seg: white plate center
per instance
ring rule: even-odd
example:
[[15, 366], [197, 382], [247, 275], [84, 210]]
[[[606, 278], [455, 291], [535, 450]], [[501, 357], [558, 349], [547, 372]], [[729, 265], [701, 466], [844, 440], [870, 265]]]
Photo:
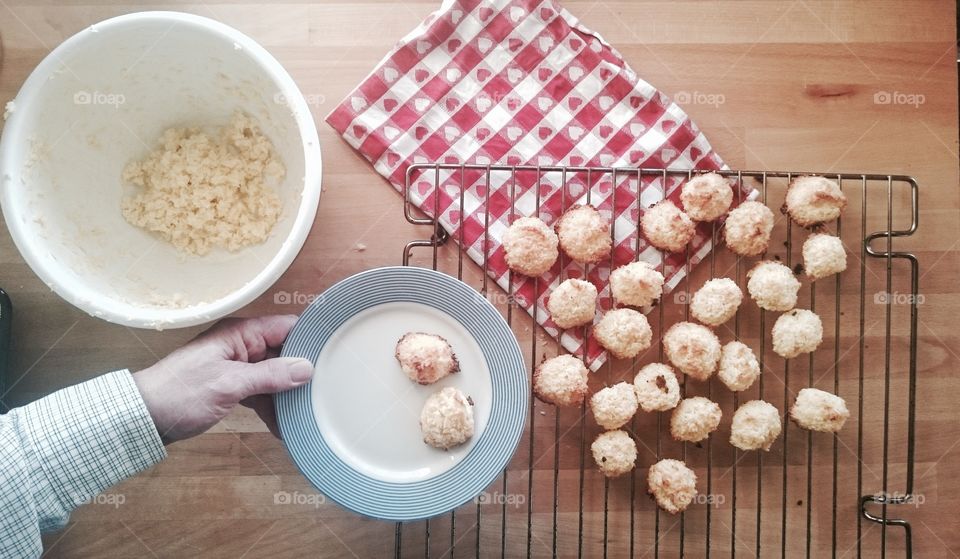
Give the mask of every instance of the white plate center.
[[[480, 347], [466, 329], [452, 317], [441, 311], [418, 303], [398, 302], [379, 305], [358, 313], [342, 325], [328, 340], [319, 356], [311, 394], [317, 423], [327, 443], [340, 459], [363, 474], [388, 482], [408, 483], [434, 477], [450, 469], [467, 455], [486, 427], [491, 407], [492, 391], [490, 373]], [[419, 421], [421, 409], [428, 396], [446, 386], [455, 386], [474, 400], [475, 434], [469, 442], [448, 451], [434, 449], [423, 442]], [[432, 385], [422, 386], [410, 380], [402, 371], [394, 356], [397, 341], [405, 334], [416, 331], [440, 335], [450, 343], [460, 363], [461, 370]]]

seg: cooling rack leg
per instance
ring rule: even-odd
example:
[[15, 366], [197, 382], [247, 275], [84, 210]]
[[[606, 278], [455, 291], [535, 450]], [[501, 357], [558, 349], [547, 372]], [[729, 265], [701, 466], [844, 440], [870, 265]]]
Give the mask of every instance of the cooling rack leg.
[[909, 522], [900, 518], [886, 518], [872, 514], [868, 509], [868, 505], [871, 504], [892, 506], [913, 503], [915, 497], [912, 495], [905, 495], [887, 498], [882, 495], [863, 495], [860, 500], [860, 512], [862, 517], [867, 520], [881, 525], [901, 527], [904, 529], [905, 539], [905, 557], [908, 559], [912, 558], [912, 528]]

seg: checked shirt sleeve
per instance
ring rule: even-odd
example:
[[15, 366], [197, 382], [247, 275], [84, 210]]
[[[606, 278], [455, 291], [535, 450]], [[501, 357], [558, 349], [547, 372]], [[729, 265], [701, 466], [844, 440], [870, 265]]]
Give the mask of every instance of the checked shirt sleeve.
[[0, 418], [0, 557], [36, 557], [42, 553], [41, 532], [56, 529], [65, 525], [72, 510], [118, 482], [150, 467], [165, 458], [166, 452], [129, 371], [121, 370], [61, 390], [26, 406], [14, 409]]

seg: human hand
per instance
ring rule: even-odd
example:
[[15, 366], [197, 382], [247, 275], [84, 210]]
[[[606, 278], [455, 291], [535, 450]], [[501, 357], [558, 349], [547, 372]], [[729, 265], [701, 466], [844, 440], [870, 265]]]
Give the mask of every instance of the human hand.
[[165, 444], [191, 437], [206, 431], [229, 413], [238, 403], [254, 409], [273, 434], [280, 438], [270, 394], [291, 389], [309, 382], [314, 372], [314, 365], [306, 359], [277, 357], [281, 345], [296, 321], [296, 316], [281, 315], [247, 319], [226, 318], [147, 369], [135, 373], [133, 377], [161, 437]]

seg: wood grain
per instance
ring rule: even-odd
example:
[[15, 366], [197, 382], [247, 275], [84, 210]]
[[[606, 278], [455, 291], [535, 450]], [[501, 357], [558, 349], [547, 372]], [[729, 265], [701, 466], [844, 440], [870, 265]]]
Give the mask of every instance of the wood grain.
[[[960, 337], [955, 326], [960, 290], [955, 279], [960, 231], [955, 4], [936, 1], [569, 1], [564, 5], [617, 47], [641, 77], [670, 94], [704, 92], [723, 103], [684, 106], [732, 168], [898, 173], [914, 175], [921, 185], [920, 229], [915, 236], [896, 241], [896, 248], [917, 254], [922, 272], [919, 328], [916, 490], [923, 503], [891, 511], [911, 521], [918, 557], [951, 557], [960, 549], [960, 527], [954, 504], [960, 496], [960, 440], [956, 433]], [[354, 516], [331, 503], [275, 504], [277, 492], [315, 495], [282, 448], [245, 409], [203, 436], [171, 446], [169, 460], [107, 492], [123, 496], [123, 504], [95, 503], [79, 508], [66, 530], [45, 537], [49, 556], [382, 557], [393, 553], [395, 525]], [[398, 39], [435, 8], [436, 3], [382, 0], [271, 3], [236, 0], [228, 2], [156, 2], [149, 7], [181, 10], [216, 18], [241, 30], [268, 48], [286, 67], [313, 104], [326, 160], [323, 197], [312, 233], [296, 262], [272, 289], [238, 315], [301, 311], [302, 306], [273, 304], [275, 291], [316, 293], [348, 275], [372, 267], [399, 263], [405, 242], [430, 234], [403, 221], [400, 198], [321, 120]], [[532, 454], [528, 431], [507, 473], [506, 493], [526, 497], [518, 506], [465, 506], [457, 511], [452, 543], [450, 516], [423, 523], [402, 526], [403, 556], [469, 556], [501, 554], [501, 521], [506, 525], [505, 555], [516, 558], [527, 554], [527, 515], [532, 519], [531, 555], [548, 557], [553, 549], [553, 491], [557, 482], [557, 555], [577, 555], [581, 448], [579, 410], [560, 411], [561, 443], [554, 446], [554, 409], [537, 403]], [[198, 328], [161, 332], [132, 330], [93, 319], [60, 300], [28, 269], [5, 230], [0, 236], [0, 282], [14, 300], [13, 390], [6, 400], [20, 404], [113, 368], [142, 368], [197, 334]], [[811, 366], [801, 359], [786, 373], [783, 362], [769, 358], [765, 397], [782, 409], [786, 377], [788, 395], [806, 385], [812, 372], [816, 386], [833, 388], [833, 344], [840, 348], [839, 389], [851, 404], [864, 403], [863, 421], [853, 418], [839, 438], [838, 557], [856, 554], [857, 430], [863, 427], [863, 492], [879, 491], [883, 477], [884, 309], [866, 302], [864, 388], [859, 391], [859, 290], [871, 294], [885, 287], [886, 262], [871, 259], [863, 287], [854, 273], [840, 285], [841, 316], [833, 312], [834, 285], [816, 287], [829, 338]], [[59, 42], [100, 19], [145, 8], [116, 0], [81, 2], [0, 0], [0, 36], [5, 51], [0, 72], [0, 100], [11, 99], [32, 68]], [[627, 556], [633, 539], [634, 556], [653, 556], [655, 509], [644, 493], [642, 473], [604, 484], [587, 459], [583, 488], [583, 554], [601, 555], [605, 531], [609, 556]], [[787, 474], [787, 557], [803, 556], [806, 536], [807, 435], [790, 425], [785, 458], [782, 440], [762, 459], [761, 554], [780, 555], [782, 475]], [[756, 456], [739, 453], [736, 506], [731, 502], [734, 456], [721, 429], [712, 444], [712, 492], [727, 498], [711, 509], [710, 547], [719, 556], [753, 556], [756, 550]], [[894, 306], [891, 333], [889, 487], [897, 492], [904, 482], [907, 325], [905, 309]], [[832, 438], [815, 435], [813, 443], [812, 555], [829, 556], [831, 535]], [[698, 505], [684, 517], [684, 549], [689, 556], [705, 555], [707, 505]], [[644, 416], [634, 426], [641, 441], [641, 468], [651, 464], [656, 447], [656, 417]], [[680, 547], [678, 518], [660, 515], [660, 552], [673, 557]], [[523, 344], [539, 336], [538, 353], [556, 352], [556, 346], [531, 326], [529, 317], [513, 313], [515, 328]], [[879, 91], [923, 94], [920, 106], [875, 104], [872, 96]], [[879, 556], [880, 526], [861, 522], [863, 556]], [[592, 379], [595, 387], [631, 374], [626, 367], [613, 367]], [[688, 458], [705, 480], [705, 449], [688, 446]], [[900, 556], [902, 530], [888, 529], [889, 555]], [[743, 337], [758, 339], [757, 316], [742, 317]], [[733, 411], [733, 400], [719, 385], [711, 388], [727, 415]], [[441, 249], [441, 269], [456, 272], [456, 251]], [[858, 224], [844, 224], [844, 241], [857, 248]], [[894, 288], [904, 291], [904, 265], [893, 263]], [[898, 192], [894, 207], [900, 224], [906, 199]], [[479, 286], [477, 267], [467, 264], [466, 279]], [[661, 452], [673, 456], [681, 447], [664, 439]], [[691, 279], [694, 285], [709, 273], [706, 262]], [[429, 255], [421, 249], [413, 258], [422, 265]], [[597, 432], [588, 420], [585, 443]], [[842, 327], [838, 340], [831, 333], [837, 319]], [[731, 264], [718, 255], [717, 271]], [[499, 479], [489, 491], [504, 492]]]

